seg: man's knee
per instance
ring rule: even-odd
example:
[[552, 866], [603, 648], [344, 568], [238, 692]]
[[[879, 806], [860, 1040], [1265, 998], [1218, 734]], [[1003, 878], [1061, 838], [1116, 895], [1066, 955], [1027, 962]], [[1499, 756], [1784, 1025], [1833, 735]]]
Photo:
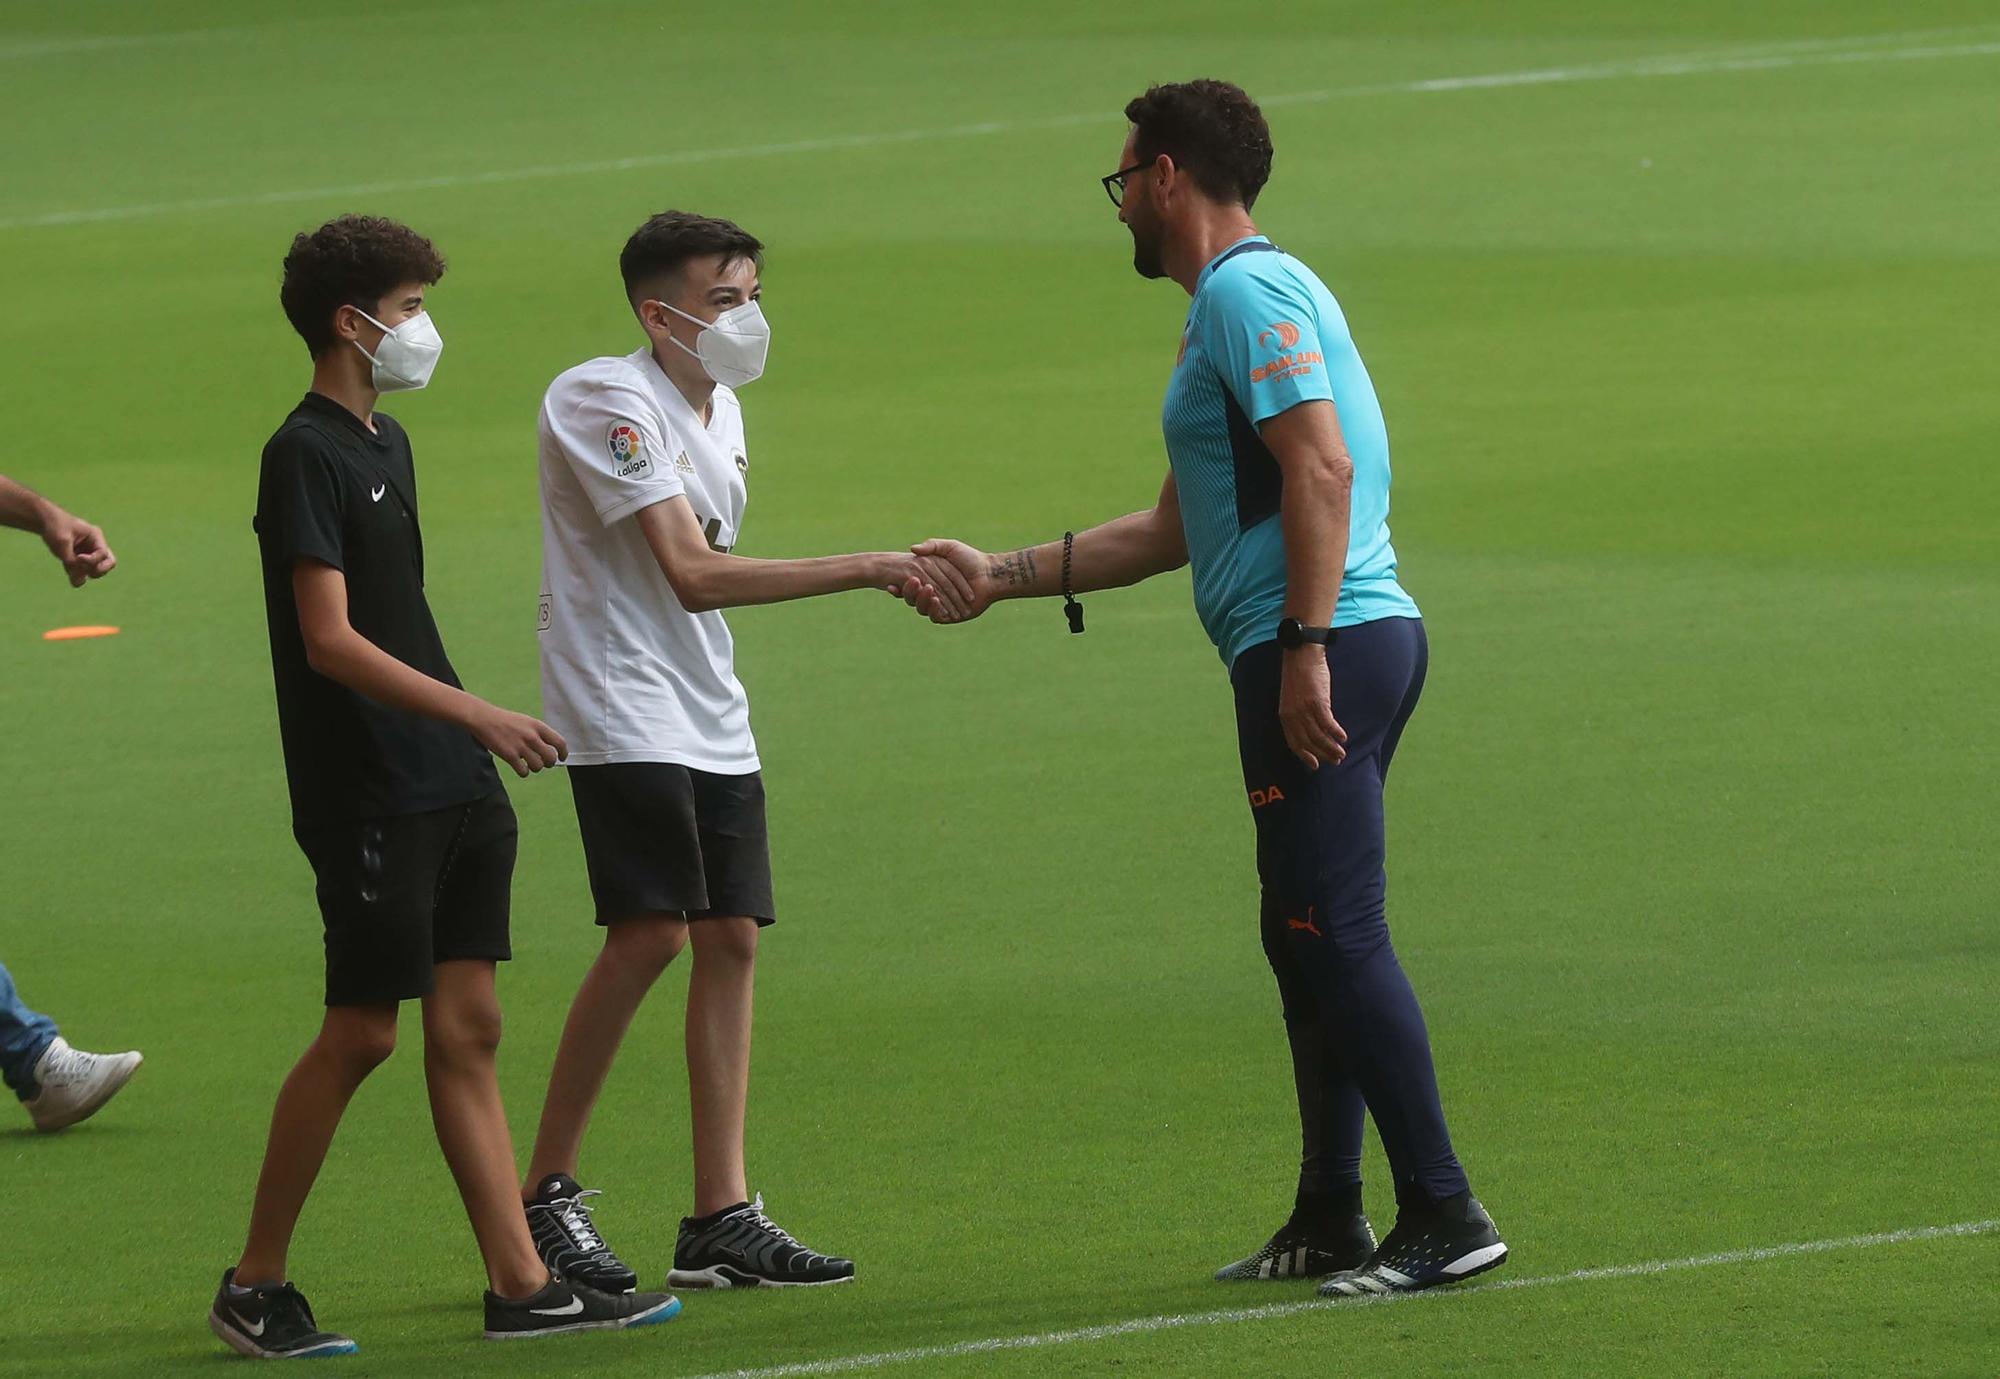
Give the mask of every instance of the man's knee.
[[425, 1023], [426, 1055], [456, 1062], [490, 1060], [496, 1055], [502, 1039], [503, 1019], [498, 1001], [489, 994], [483, 998], [461, 999], [427, 1008]]
[[747, 966], [754, 962], [759, 940], [759, 926], [754, 919], [742, 917], [701, 919], [690, 926], [697, 961], [716, 961]]
[[650, 980], [658, 977], [679, 954], [688, 941], [688, 924], [680, 918], [661, 915], [648, 915], [629, 919], [607, 926], [604, 953], [623, 970], [641, 975]]
[[395, 1050], [397, 1039], [397, 1006], [331, 1007], [316, 1043], [319, 1050], [357, 1081], [387, 1061]]
[[1260, 921], [1260, 936], [1263, 949], [1275, 977], [1281, 998], [1283, 1017], [1288, 1025], [1310, 1022], [1318, 1018], [1318, 1004], [1312, 993], [1309, 979], [1303, 971], [1294, 948], [1288, 920], [1293, 917], [1286, 906], [1268, 892], [1264, 900]]

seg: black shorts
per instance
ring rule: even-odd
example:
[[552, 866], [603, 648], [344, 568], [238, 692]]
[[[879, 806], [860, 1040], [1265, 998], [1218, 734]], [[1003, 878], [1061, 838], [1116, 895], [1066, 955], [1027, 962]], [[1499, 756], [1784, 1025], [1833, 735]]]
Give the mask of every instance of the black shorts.
[[517, 819], [503, 790], [478, 800], [418, 814], [362, 820], [294, 834], [317, 875], [316, 891], [325, 927], [327, 1006], [393, 1003], [431, 994], [436, 963], [466, 959], [504, 961], [510, 957], [510, 893], [517, 846]]
[[766, 926], [775, 921], [764, 790], [760, 772], [725, 776], [670, 763], [630, 761], [568, 768], [599, 925], [651, 914], [676, 911], [689, 919], [748, 916]]

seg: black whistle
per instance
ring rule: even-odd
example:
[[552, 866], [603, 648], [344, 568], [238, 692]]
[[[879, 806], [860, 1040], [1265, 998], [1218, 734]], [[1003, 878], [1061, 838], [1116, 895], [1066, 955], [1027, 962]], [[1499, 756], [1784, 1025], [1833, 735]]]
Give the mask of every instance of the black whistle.
[[1084, 621], [1084, 608], [1080, 601], [1071, 600], [1065, 604], [1065, 612], [1069, 625], [1069, 631], [1073, 634], [1081, 633], [1085, 630]]

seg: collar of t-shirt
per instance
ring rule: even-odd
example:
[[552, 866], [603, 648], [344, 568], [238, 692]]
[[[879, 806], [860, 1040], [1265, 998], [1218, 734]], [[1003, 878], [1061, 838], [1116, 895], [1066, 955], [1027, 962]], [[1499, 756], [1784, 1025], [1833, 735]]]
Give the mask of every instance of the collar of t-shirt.
[[716, 432], [720, 412], [711, 393], [708, 421], [704, 421], [683, 393], [661, 367], [649, 348], [642, 348], [629, 357], [634, 364], [645, 372], [661, 405], [678, 422], [691, 425], [698, 431], [712, 435]]
[[1261, 234], [1254, 234], [1233, 242], [1218, 253], [1206, 264], [1197, 279], [1196, 290], [1197, 294], [1223, 262], [1242, 250], [1245, 246], [1253, 244], [1269, 245], [1269, 239]]
[[392, 449], [392, 440], [379, 428], [371, 428], [342, 404], [327, 396], [316, 392], [308, 392], [303, 399], [302, 406], [341, 425], [355, 436], [384, 451]]

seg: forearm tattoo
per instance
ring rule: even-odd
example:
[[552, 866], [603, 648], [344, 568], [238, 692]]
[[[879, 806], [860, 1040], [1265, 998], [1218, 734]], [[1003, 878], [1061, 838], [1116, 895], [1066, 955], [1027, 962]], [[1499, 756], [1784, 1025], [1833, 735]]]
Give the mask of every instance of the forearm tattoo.
[[1036, 564], [1032, 549], [1024, 549], [989, 561], [987, 577], [997, 583], [1012, 587], [1022, 587], [1032, 585], [1037, 577]]

